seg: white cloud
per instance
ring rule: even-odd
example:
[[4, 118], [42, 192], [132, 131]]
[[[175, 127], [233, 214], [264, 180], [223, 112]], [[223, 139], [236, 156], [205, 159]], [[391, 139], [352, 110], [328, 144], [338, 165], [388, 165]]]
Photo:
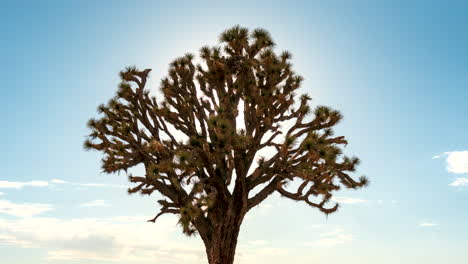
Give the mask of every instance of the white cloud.
[[59, 179], [53, 179], [52, 181], [51, 179], [51, 183], [58, 184], [64, 184], [69, 182]]
[[74, 185], [84, 186], [95, 187], [105, 187], [106, 185], [107, 184], [97, 183], [75, 183]]
[[98, 183], [70, 183], [70, 184], [78, 186], [87, 187], [102, 187], [119, 188], [128, 188], [127, 186], [121, 185], [108, 184]]
[[36, 180], [24, 182], [14, 181], [0, 181], [0, 189], [3, 188], [8, 188], [21, 189], [24, 187], [47, 187], [52, 185], [50, 184], [59, 184], [63, 185], [66, 184], [83, 187], [98, 187], [121, 188], [127, 188], [127, 186], [121, 185], [110, 184], [98, 183], [79, 183], [69, 182], [64, 180], [58, 179], [53, 179], [49, 181], [44, 181]]
[[393, 206], [399, 205], [400, 201], [395, 199], [389, 200], [384, 200], [380, 199], [378, 200], [366, 200], [366, 202], [372, 202], [370, 203], [375, 204], [379, 206], [383, 206], [384, 204], [386, 205], [391, 204]]
[[2, 192], [0, 192], [0, 195], [4, 195], [4, 193]]
[[443, 154], [447, 154], [447, 160], [446, 158], [448, 172], [459, 174], [468, 173], [468, 151], [454, 151], [450, 152], [446, 152]]
[[152, 217], [137, 217], [89, 218], [69, 219], [47, 218], [41, 217], [23, 218], [12, 220], [0, 218], [0, 244], [31, 248], [44, 248], [47, 252], [46, 259], [51, 260], [58, 260], [62, 262], [69, 260], [80, 261], [78, 260], [112, 261], [118, 260], [123, 262], [132, 263], [143, 261], [152, 261], [156, 259], [162, 263], [186, 263], [190, 261], [197, 261], [201, 263], [206, 263], [205, 251], [201, 242], [194, 245], [178, 242], [174, 237], [178, 236], [184, 238], [179, 229], [175, 224], [175, 218], [169, 217], [158, 219], [157, 224], [147, 223], [147, 219]]
[[[433, 156], [433, 159], [436, 159], [446, 155], [447, 171], [450, 173], [459, 174], [463, 174], [468, 173], [468, 151], [451, 151], [449, 152], [445, 152], [442, 154]], [[453, 182], [448, 185], [452, 186], [468, 186], [468, 177], [457, 177]]]
[[438, 225], [437, 223], [431, 222], [421, 222], [419, 225], [419, 226], [424, 227], [433, 227]]
[[89, 207], [102, 207], [109, 206], [109, 205], [106, 201], [102, 200], [92, 200], [94, 201], [87, 202], [82, 204], [82, 206]]
[[306, 242], [305, 245], [308, 246], [332, 247], [341, 244], [347, 243], [353, 241], [354, 239], [353, 235], [346, 233], [343, 229], [339, 228], [338, 228], [330, 232], [324, 233], [323, 233], [319, 236], [323, 237], [313, 242]]
[[121, 188], [127, 188], [127, 186], [121, 185], [110, 184], [100, 183], [83, 183], [71, 182], [60, 179], [54, 179], [49, 182], [56, 184], [67, 184], [76, 186], [87, 187], [102, 187]]
[[53, 209], [51, 205], [47, 204], [29, 203], [24, 203], [20, 204], [11, 202], [7, 200], [0, 200], [0, 214], [5, 214], [18, 217], [29, 217], [43, 213], [49, 211]]
[[367, 202], [367, 200], [357, 198], [347, 197], [333, 197], [332, 200], [339, 203], [348, 204], [353, 204]]
[[453, 182], [448, 185], [452, 186], [468, 186], [468, 178], [458, 177], [460, 178], [456, 178]]
[[24, 187], [46, 187], [50, 184], [46, 181], [31, 181], [25, 182], [7, 181], [0, 181], [0, 188], [11, 188], [20, 189]]
[[[179, 227], [175, 224], [177, 220], [175, 216], [169, 216], [158, 219], [156, 224], [145, 222], [153, 216], [117, 216], [119, 217], [63, 219], [47, 217], [33, 217], [13, 219], [5, 219], [0, 216], [0, 245], [6, 245], [25, 248], [39, 248], [45, 250], [45, 259], [62, 263], [69, 261], [113, 262], [117, 260], [124, 263], [152, 263], [156, 260], [160, 263], [176, 264], [181, 263], [207, 263], [203, 244], [200, 238], [186, 238], [181, 232]], [[236, 257], [238, 263], [255, 263], [259, 256], [264, 259], [287, 255], [289, 250], [279, 247], [268, 246], [268, 241], [258, 240], [239, 244]]]

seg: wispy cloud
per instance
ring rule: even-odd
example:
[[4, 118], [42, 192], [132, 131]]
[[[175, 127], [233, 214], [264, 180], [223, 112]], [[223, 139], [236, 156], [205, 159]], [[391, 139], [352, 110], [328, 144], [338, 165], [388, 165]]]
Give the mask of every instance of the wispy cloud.
[[438, 224], [434, 222], [424, 222], [424, 221], [420, 223], [419, 226], [424, 227], [431, 227], [438, 226]]
[[92, 200], [94, 201], [87, 202], [82, 204], [82, 206], [87, 207], [102, 207], [109, 206], [109, 205], [106, 201], [102, 200]]
[[4, 195], [4, 193], [2, 192], [0, 192], [0, 195]]
[[59, 179], [54, 179], [50, 181], [52, 182], [50, 183], [59, 184], [65, 184], [69, 182]]
[[29, 217], [33, 216], [52, 210], [53, 208], [52, 206], [48, 204], [30, 203], [14, 203], [7, 200], [0, 200], [0, 214], [5, 214], [17, 217]]
[[20, 189], [24, 187], [46, 187], [50, 184], [46, 181], [29, 181], [25, 182], [11, 181], [0, 181], [0, 188], [9, 188]]
[[380, 199], [376, 200], [365, 200], [368, 202], [379, 205], [379, 206], [391, 204], [391, 205], [395, 206], [401, 203], [400, 202], [400, 201], [395, 199], [389, 200], [385, 200]]
[[[52, 261], [64, 262], [69, 261], [99, 261], [104, 262], [117, 260], [128, 263], [151, 263], [156, 259], [162, 263], [174, 264], [183, 263], [207, 263], [203, 243], [189, 243], [175, 223], [177, 219], [174, 215], [158, 219], [157, 225], [145, 222], [151, 216], [121, 216], [107, 218], [86, 218], [64, 219], [44, 217], [32, 217], [13, 219], [5, 219], [0, 217], [0, 244], [18, 247], [39, 248], [46, 250], [45, 259]], [[289, 252], [285, 248], [268, 246], [268, 241], [256, 240], [239, 245], [237, 258], [240, 263], [254, 263], [259, 256], [263, 259], [273, 259], [278, 256], [283, 256]]]
[[143, 261], [153, 261], [157, 259], [162, 263], [185, 263], [191, 261], [206, 262], [205, 254], [202, 243], [192, 246], [174, 239], [178, 235], [183, 238], [175, 224], [175, 218], [168, 217], [159, 219], [157, 224], [146, 223], [146, 219], [151, 217], [141, 217], [83, 218], [66, 220], [64, 219], [37, 217], [12, 220], [0, 218], [0, 243], [20, 247], [43, 248], [47, 251], [46, 259], [51, 260], [65, 261], [70, 260], [114, 261], [117, 259], [122, 262], [133, 263]]
[[457, 177], [459, 178], [456, 178], [453, 182], [448, 185], [452, 186], [468, 186], [468, 178], [461, 177]]
[[108, 184], [98, 183], [70, 183], [70, 184], [78, 186], [89, 187], [102, 187], [119, 188], [127, 188], [127, 186], [121, 185]]
[[50, 183], [59, 184], [65, 184], [77, 186], [86, 187], [100, 187], [119, 188], [127, 188], [127, 186], [121, 185], [110, 184], [100, 183], [82, 183], [72, 182], [60, 179], [54, 179], [50, 181], [52, 182]]
[[305, 245], [308, 246], [332, 247], [341, 244], [347, 243], [353, 241], [354, 239], [353, 235], [345, 232], [342, 228], [338, 228], [334, 230], [333, 231], [320, 234], [321, 238], [313, 242], [306, 242]]
[[348, 204], [354, 204], [367, 202], [367, 200], [358, 198], [346, 197], [333, 197], [332, 200], [339, 203]]
[[53, 179], [49, 181], [36, 180], [23, 182], [17, 181], [0, 181], [0, 189], [4, 189], [8, 188], [13, 189], [21, 189], [25, 187], [46, 187], [54, 185], [69, 185], [85, 187], [97, 187], [120, 188], [127, 188], [127, 186], [121, 185], [110, 184], [100, 183], [81, 183], [71, 182], [59, 179]]

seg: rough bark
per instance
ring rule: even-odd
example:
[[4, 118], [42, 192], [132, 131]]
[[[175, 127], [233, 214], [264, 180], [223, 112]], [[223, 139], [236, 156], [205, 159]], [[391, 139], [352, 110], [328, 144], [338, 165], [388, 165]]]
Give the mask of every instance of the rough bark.
[[212, 239], [209, 246], [205, 245], [209, 264], [232, 264], [234, 261], [236, 247], [242, 219], [238, 216], [232, 215], [226, 216], [226, 221], [219, 225], [216, 230], [213, 234]]

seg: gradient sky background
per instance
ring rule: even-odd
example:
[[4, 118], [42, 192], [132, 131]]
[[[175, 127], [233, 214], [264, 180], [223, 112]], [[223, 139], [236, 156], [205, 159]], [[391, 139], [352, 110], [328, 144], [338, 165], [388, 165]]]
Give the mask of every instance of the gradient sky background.
[[363, 160], [358, 173], [370, 177], [371, 185], [364, 190], [336, 193], [344, 204], [339, 212], [328, 217], [302, 204], [274, 197], [252, 212], [243, 224], [235, 263], [273, 263], [359, 264], [390, 263], [460, 264], [468, 262], [468, 118], [468, 46], [466, 1], [294, 1], [286, 5], [284, 1], [233, 1], [222, 3], [215, 1], [181, 1], [177, 3], [150, 1], [2, 1], [2, 35], [0, 44], [2, 84], [1, 114], [0, 235], [0, 258], [2, 263], [16, 264], [77, 263], [180, 263], [197, 264], [206, 263], [202, 242], [199, 238], [184, 238], [173, 216], [163, 216], [156, 225], [144, 222], [158, 211], [155, 197], [127, 196], [127, 176], [100, 174], [100, 153], [83, 151], [82, 144], [89, 131], [86, 126], [87, 119], [97, 116], [96, 107], [114, 96], [118, 82], [118, 72], [128, 65], [152, 69], [151, 85], [156, 89], [171, 60], [188, 52], [198, 53], [200, 46], [217, 44], [219, 33], [237, 23], [250, 29], [261, 27], [269, 30], [277, 44], [276, 51], [289, 50], [293, 55], [294, 70], [305, 78], [302, 90], [312, 95], [314, 104], [328, 105], [341, 110], [345, 118], [336, 131], [338, 135], [346, 135], [350, 143], [345, 153], [358, 155]]

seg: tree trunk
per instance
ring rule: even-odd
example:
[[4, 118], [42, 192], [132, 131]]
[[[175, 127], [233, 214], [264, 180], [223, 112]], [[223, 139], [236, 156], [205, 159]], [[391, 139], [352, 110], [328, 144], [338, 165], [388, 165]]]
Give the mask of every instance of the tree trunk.
[[212, 236], [211, 242], [205, 243], [207, 256], [209, 264], [233, 264], [234, 260], [237, 241], [243, 216], [231, 214], [226, 217], [224, 222], [219, 224]]
[[245, 177], [236, 178], [236, 184], [231, 198], [224, 212], [224, 217], [213, 227], [212, 232], [208, 239], [204, 240], [209, 264], [233, 264], [234, 260], [237, 243], [241, 225], [244, 217], [247, 212], [248, 193], [247, 192], [244, 169], [245, 167], [241, 162], [236, 168], [237, 173]]

